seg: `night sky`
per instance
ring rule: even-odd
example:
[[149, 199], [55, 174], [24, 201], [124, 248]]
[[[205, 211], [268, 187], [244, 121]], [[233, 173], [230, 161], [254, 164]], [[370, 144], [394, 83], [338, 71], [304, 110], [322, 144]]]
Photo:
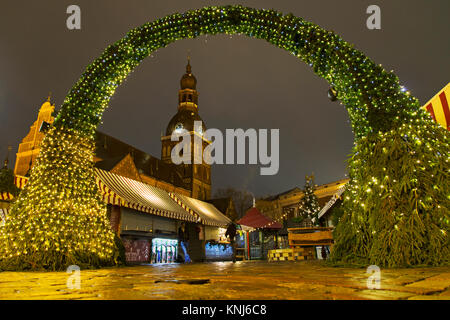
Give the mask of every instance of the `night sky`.
[[[289, 12], [337, 33], [387, 70], [394, 70], [401, 82], [424, 104], [448, 83], [450, 44], [448, 40], [450, 1], [399, 0], [393, 1], [330, 0], [304, 1], [196, 1], [104, 0], [88, 1], [72, 0], [32, 1], [2, 0], [0, 4], [0, 160], [4, 160], [8, 144], [12, 144], [14, 155], [20, 142], [37, 116], [38, 109], [52, 91], [52, 99], [58, 110], [65, 96], [89, 63], [99, 56], [107, 46], [123, 37], [130, 29], [170, 14], [212, 5], [241, 4], [245, 6]], [[177, 112], [179, 81], [185, 70], [187, 52], [190, 48], [192, 70], [198, 81], [199, 112], [208, 128], [280, 128], [280, 170], [276, 176], [259, 176], [259, 165], [213, 165], [213, 190], [229, 186], [248, 190], [258, 196], [279, 193], [296, 186], [304, 186], [304, 175], [314, 172], [317, 185], [345, 178], [347, 159], [353, 144], [353, 137], [347, 113], [343, 106], [327, 98], [328, 83], [313, 73], [307, 65], [292, 55], [263, 41], [240, 36], [218, 35], [178, 41], [158, 51], [144, 61], [116, 92], [103, 118], [104, 122], [99, 129], [155, 156], [160, 157], [160, 137], [170, 119]], [[74, 3], [81, 7], [81, 30], [70, 31], [66, 27], [66, 7]], [[366, 25], [366, 7], [374, 3], [381, 7], [381, 30], [367, 30]], [[16, 156], [11, 155], [11, 167]]]

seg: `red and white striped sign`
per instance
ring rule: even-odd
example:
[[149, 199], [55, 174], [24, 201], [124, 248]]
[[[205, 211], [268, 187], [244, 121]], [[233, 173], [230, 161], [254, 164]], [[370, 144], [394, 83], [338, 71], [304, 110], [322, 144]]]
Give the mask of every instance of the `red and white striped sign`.
[[28, 177], [20, 176], [16, 175], [14, 178], [14, 182], [16, 186], [20, 189], [24, 189], [23, 188], [27, 182], [29, 178]]
[[448, 130], [450, 130], [450, 110], [449, 106], [450, 102], [450, 82], [447, 85], [423, 106], [430, 114], [433, 119], [441, 125]]
[[2, 192], [1, 194], [0, 192], [0, 200], [7, 201], [13, 200], [13, 198], [14, 198], [12, 194], [6, 192]]

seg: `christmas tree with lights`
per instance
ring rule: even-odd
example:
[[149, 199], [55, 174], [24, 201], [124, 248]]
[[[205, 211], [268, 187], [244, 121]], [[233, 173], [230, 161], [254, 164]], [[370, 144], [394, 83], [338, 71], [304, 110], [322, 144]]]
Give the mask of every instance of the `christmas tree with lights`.
[[44, 138], [41, 147], [41, 152], [32, 171], [30, 180], [16, 199], [4, 226], [0, 227], [0, 270], [64, 270], [71, 265], [77, 265], [81, 268], [106, 266], [116, 264], [119, 254], [114, 241], [114, 234], [107, 219], [106, 206], [101, 200], [92, 167], [92, 162], [94, 150], [89, 137], [81, 137], [69, 130], [63, 131], [53, 127]]
[[386, 267], [401, 267], [417, 265], [437, 266], [450, 264], [450, 243], [448, 234], [450, 230], [450, 196], [449, 155], [448, 151], [449, 139], [448, 131], [429, 121], [415, 121], [411, 123], [405, 123], [390, 131], [374, 133], [360, 139], [354, 148], [352, 158], [349, 162], [349, 172], [351, 179], [346, 189], [343, 204], [344, 214], [340, 217], [334, 233], [335, 243], [332, 252], [332, 260], [337, 263], [344, 263], [369, 265], [373, 264]]
[[305, 185], [303, 191], [304, 195], [301, 199], [299, 205], [299, 212], [298, 216], [293, 221], [300, 223], [304, 226], [318, 225], [318, 215], [320, 208], [317, 197], [314, 193], [315, 188], [314, 181], [314, 176], [305, 176]]

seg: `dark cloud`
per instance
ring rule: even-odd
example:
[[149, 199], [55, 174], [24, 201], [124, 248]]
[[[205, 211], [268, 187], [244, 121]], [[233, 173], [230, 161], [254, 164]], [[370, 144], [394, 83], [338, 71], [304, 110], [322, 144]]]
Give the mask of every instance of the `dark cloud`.
[[[258, 195], [280, 192], [297, 185], [303, 185], [305, 174], [315, 173], [317, 183], [324, 183], [343, 178], [346, 172], [345, 160], [351, 151], [353, 139], [347, 113], [340, 104], [330, 102], [327, 97], [328, 84], [313, 74], [309, 67], [291, 55], [263, 41], [234, 36], [219, 35], [179, 41], [157, 51], [152, 58], [147, 58], [118, 90], [105, 114], [101, 130], [138, 147], [156, 156], [160, 155], [160, 135], [177, 108], [177, 92], [180, 78], [184, 71], [187, 49], [191, 50], [191, 64], [198, 81], [200, 113], [208, 127], [224, 128], [280, 128], [280, 170], [277, 176], [259, 176], [259, 169], [254, 166], [214, 166], [213, 171], [213, 187], [244, 187]], [[121, 38], [129, 29], [169, 14], [210, 5], [230, 4], [228, 1], [155, 1], [142, 0], [120, 1], [105, 0], [89, 1], [17, 1], [7, 0], [0, 5], [0, 158], [4, 158], [8, 144], [12, 144], [15, 150], [36, 117], [38, 108], [45, 100], [50, 90], [57, 107], [61, 104], [65, 96], [87, 65], [95, 59], [107, 45]], [[286, 13], [290, 12], [338, 33], [388, 70], [394, 69], [404, 84], [423, 104], [448, 82], [449, 59], [448, 24], [449, 1], [378, 1], [382, 11], [382, 30], [370, 31], [365, 27], [366, 11], [369, 1], [329, 1], [240, 1], [242, 5], [260, 8], [272, 8]], [[82, 31], [68, 31], [65, 25], [67, 5], [79, 4], [82, 11]]]

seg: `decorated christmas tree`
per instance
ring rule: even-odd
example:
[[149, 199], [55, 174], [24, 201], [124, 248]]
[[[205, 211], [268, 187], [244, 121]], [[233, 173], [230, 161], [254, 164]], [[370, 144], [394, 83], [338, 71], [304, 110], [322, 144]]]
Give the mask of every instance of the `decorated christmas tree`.
[[116, 263], [119, 255], [114, 239], [114, 235], [106, 215], [106, 206], [101, 200], [92, 166], [94, 148], [89, 137], [81, 137], [69, 130], [57, 130], [54, 126], [46, 135], [41, 146], [41, 152], [32, 170], [30, 180], [15, 200], [4, 226], [0, 227], [0, 270], [64, 270], [70, 265], [77, 265], [82, 268], [112, 265]]
[[314, 180], [314, 176], [305, 176], [305, 185], [303, 191], [304, 195], [301, 199], [299, 205], [299, 212], [298, 216], [293, 220], [302, 224], [302, 226], [318, 225], [318, 215], [320, 208], [317, 197], [314, 193], [315, 189]]
[[332, 258], [334, 262], [392, 267], [419, 265], [450, 265], [450, 241], [448, 236], [450, 219], [450, 196], [449, 155], [448, 151], [449, 139], [448, 131], [436, 124], [428, 125], [418, 121], [404, 124], [388, 132], [371, 134], [359, 140], [354, 149], [352, 158], [349, 165], [349, 173], [352, 178], [345, 191], [343, 205], [344, 213], [340, 218], [334, 234], [335, 244], [332, 251]]

